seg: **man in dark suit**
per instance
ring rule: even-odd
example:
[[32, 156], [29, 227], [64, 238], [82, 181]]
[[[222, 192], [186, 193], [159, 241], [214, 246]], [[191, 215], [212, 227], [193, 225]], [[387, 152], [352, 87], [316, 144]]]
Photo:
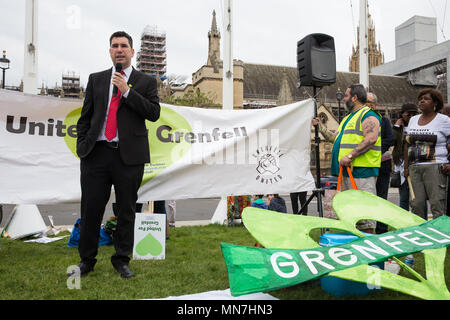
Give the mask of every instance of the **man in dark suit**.
[[[382, 116], [381, 125], [381, 153], [382, 151], [381, 163], [376, 183], [376, 188], [377, 196], [387, 200], [390, 183], [390, 178], [392, 170], [392, 157], [389, 148], [394, 145], [395, 141], [392, 129], [390, 120], [384, 116]], [[374, 93], [368, 92], [367, 95], [367, 105], [376, 111], [378, 106], [378, 101], [377, 97]], [[384, 233], [388, 231], [388, 226], [385, 224], [377, 221], [376, 226], [375, 233], [378, 234]]]
[[[134, 55], [132, 38], [126, 32], [120, 31], [111, 35], [109, 51], [114, 68], [91, 74], [88, 81], [85, 98], [80, 118], [77, 124], [77, 153], [80, 158], [81, 182], [81, 217], [79, 251], [81, 259], [79, 270], [82, 276], [86, 275], [94, 269], [98, 247], [99, 232], [106, 205], [110, 197], [111, 186], [114, 186], [117, 206], [117, 226], [113, 238], [115, 253], [111, 258], [112, 264], [122, 277], [129, 278], [134, 276], [128, 265], [133, 248], [134, 236], [134, 226], [137, 192], [142, 180], [145, 163], [150, 162], [148, 135], [144, 120], [157, 121], [160, 114], [160, 108], [155, 79], [136, 70], [131, 65], [131, 60]], [[122, 66], [122, 73], [116, 71], [119, 62]], [[118, 93], [114, 96], [114, 86]]]

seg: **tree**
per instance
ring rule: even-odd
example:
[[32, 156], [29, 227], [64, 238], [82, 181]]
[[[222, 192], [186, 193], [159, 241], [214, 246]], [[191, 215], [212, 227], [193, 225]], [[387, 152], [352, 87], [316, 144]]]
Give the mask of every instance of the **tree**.
[[216, 103], [206, 94], [197, 89], [193, 91], [189, 91], [180, 97], [175, 97], [172, 95], [167, 97], [163, 102], [168, 104], [177, 105], [197, 107], [221, 107], [221, 105]]

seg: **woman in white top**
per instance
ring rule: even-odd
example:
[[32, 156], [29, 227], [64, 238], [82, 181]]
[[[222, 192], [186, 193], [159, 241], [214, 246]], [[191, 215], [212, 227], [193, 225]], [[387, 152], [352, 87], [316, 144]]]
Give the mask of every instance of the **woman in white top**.
[[443, 108], [443, 98], [441, 92], [435, 89], [422, 89], [418, 96], [418, 107], [422, 113], [411, 118], [407, 131], [405, 153], [405, 163], [404, 172], [405, 178], [410, 177], [415, 198], [411, 200], [411, 206], [412, 212], [426, 219], [425, 215], [426, 201], [429, 200], [433, 219], [445, 214], [447, 176], [441, 172], [443, 164], [447, 163], [447, 140], [450, 136], [450, 118], [438, 112]]

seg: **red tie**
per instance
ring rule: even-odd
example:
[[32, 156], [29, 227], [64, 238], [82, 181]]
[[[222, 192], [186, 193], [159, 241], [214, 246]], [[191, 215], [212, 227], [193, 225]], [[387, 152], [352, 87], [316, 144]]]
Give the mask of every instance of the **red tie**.
[[[112, 96], [110, 104], [109, 109], [105, 131], [105, 136], [110, 142], [115, 136], [116, 138], [117, 130], [117, 112], [119, 105], [121, 97], [121, 92], [119, 89], [116, 96]], [[124, 71], [121, 71], [121, 74], [124, 75]]]

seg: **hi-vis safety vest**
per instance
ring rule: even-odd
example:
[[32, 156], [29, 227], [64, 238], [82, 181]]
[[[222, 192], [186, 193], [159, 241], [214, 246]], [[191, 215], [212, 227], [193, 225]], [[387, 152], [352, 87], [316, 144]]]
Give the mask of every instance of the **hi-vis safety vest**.
[[[364, 106], [357, 111], [349, 121], [345, 127], [341, 140], [339, 150], [338, 161], [352, 151], [363, 141], [364, 137], [361, 127], [362, 119], [367, 112], [371, 110], [371, 108]], [[353, 159], [352, 160], [353, 166], [358, 167], [380, 167], [381, 163], [381, 124], [378, 131], [378, 137], [374, 146], [367, 152]], [[343, 125], [347, 119], [351, 114], [343, 119], [339, 126], [337, 136], [341, 133]]]

